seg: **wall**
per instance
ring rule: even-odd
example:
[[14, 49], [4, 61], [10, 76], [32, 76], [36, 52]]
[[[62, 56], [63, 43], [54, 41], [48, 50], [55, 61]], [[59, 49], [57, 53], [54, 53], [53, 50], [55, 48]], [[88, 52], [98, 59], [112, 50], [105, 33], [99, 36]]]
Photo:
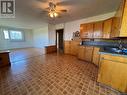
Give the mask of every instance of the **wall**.
[[55, 29], [55, 25], [51, 24], [49, 24], [48, 27], [48, 33], [49, 41], [49, 45], [55, 45], [56, 35]]
[[9, 49], [20, 48], [33, 47], [33, 42], [32, 44], [33, 40], [33, 31], [31, 29], [27, 29], [15, 28], [6, 27], [7, 28], [12, 29], [20, 30], [24, 32], [25, 36], [25, 40], [20, 42], [13, 42], [9, 40], [5, 40], [4, 38], [4, 34], [3, 33], [2, 28], [5, 28], [5, 27], [2, 27], [1, 25], [0, 30], [0, 50], [5, 50]]
[[115, 12], [113, 12], [105, 14], [92, 17], [87, 18], [74, 21], [65, 23], [64, 30], [64, 40], [71, 40], [73, 32], [78, 31], [80, 31], [80, 24], [85, 23], [93, 22], [98, 21], [104, 20], [112, 17], [115, 15]]
[[44, 46], [47, 46], [49, 42], [48, 39], [48, 25], [47, 27], [36, 29], [33, 30], [33, 36], [34, 34], [33, 38], [34, 42], [34, 47], [39, 48], [43, 48], [44, 50]]

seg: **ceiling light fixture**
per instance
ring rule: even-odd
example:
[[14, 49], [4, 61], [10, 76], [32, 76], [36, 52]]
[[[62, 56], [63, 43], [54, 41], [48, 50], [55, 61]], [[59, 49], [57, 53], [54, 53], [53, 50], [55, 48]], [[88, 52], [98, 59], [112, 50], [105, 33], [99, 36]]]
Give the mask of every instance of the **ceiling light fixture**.
[[59, 14], [55, 11], [50, 11], [49, 14], [50, 17], [53, 18], [57, 17], [58, 15]]

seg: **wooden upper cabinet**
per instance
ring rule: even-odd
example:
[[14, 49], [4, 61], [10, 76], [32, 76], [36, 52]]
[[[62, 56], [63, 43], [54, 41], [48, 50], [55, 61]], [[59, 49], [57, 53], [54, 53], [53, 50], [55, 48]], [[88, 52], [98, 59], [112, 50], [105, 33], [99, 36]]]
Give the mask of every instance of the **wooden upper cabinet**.
[[93, 38], [93, 23], [89, 23], [87, 24], [81, 24], [80, 27], [80, 37], [83, 38]]
[[114, 18], [110, 18], [110, 19], [104, 21], [103, 32], [103, 38], [110, 38], [110, 36], [112, 29], [112, 19]]
[[103, 21], [98, 22], [94, 23], [94, 38], [102, 38], [103, 36]]
[[117, 37], [127, 37], [127, 1], [125, 0], [121, 0], [121, 3], [119, 8], [118, 11], [117, 11], [115, 16], [113, 20], [112, 29], [111, 36], [112, 38]]

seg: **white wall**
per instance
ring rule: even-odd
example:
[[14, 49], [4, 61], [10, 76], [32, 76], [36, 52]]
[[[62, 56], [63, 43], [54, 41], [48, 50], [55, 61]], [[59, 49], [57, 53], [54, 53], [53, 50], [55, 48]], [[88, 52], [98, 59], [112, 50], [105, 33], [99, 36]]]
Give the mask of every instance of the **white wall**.
[[[10, 28], [13, 29], [17, 29], [23, 31], [25, 35], [25, 40], [20, 42], [16, 42], [8, 40], [6, 40], [4, 39], [4, 35], [2, 29], [0, 29], [0, 50], [5, 50], [9, 49], [20, 48], [33, 47], [33, 31], [30, 29], [22, 29], [14, 28]], [[3, 27], [2, 26], [2, 28], [3, 28]], [[6, 26], [6, 28], [7, 28], [7, 27]]]
[[85, 23], [93, 22], [98, 21], [104, 20], [112, 17], [115, 15], [115, 12], [110, 12], [112, 13], [109, 13], [101, 15], [96, 16], [83, 19], [78, 20], [65, 23], [64, 30], [64, 40], [71, 40], [73, 32], [78, 31], [80, 31], [80, 24]]
[[51, 24], [49, 24], [48, 27], [48, 33], [49, 41], [49, 45], [55, 45], [56, 35], [55, 25]]
[[34, 38], [33, 36], [34, 43], [34, 47], [40, 48], [44, 48], [44, 46], [47, 46], [49, 42], [48, 39], [48, 26], [46, 27], [41, 28], [37, 29], [34, 29], [33, 32]]

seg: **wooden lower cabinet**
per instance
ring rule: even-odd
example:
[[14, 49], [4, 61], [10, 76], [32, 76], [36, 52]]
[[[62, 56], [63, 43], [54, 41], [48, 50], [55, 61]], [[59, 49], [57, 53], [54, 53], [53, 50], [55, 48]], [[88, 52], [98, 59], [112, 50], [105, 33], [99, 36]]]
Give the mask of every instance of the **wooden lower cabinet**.
[[93, 47], [91, 46], [85, 46], [85, 61], [92, 62], [93, 51]]
[[80, 41], [64, 41], [64, 53], [66, 54], [77, 55], [78, 53], [78, 47], [80, 43]]
[[70, 54], [70, 47], [71, 41], [64, 41], [64, 53], [66, 54]]
[[92, 63], [93, 63], [98, 66], [99, 66], [100, 56], [99, 52], [100, 48], [96, 47], [94, 47], [93, 52], [93, 56]]
[[[119, 91], [127, 93], [127, 58], [121, 57], [116, 56], [116, 59], [115, 56], [111, 57], [111, 55], [101, 55], [100, 65], [98, 77], [98, 82], [105, 84], [112, 87], [113, 88], [119, 90]], [[120, 59], [123, 59], [121, 62]]]
[[10, 52], [8, 51], [2, 51], [4, 52], [0, 52], [0, 67], [9, 66], [11, 65], [9, 55]]
[[88, 62], [92, 62], [93, 51], [93, 47], [91, 46], [79, 46], [78, 53], [78, 59], [80, 59]]
[[78, 53], [78, 47], [80, 43], [80, 41], [71, 41], [70, 46], [70, 54], [73, 55], [77, 55]]
[[45, 50], [46, 54], [57, 52], [57, 46], [56, 45], [52, 45], [50, 46], [45, 46]]
[[79, 46], [78, 51], [78, 59], [85, 60], [85, 46]]

